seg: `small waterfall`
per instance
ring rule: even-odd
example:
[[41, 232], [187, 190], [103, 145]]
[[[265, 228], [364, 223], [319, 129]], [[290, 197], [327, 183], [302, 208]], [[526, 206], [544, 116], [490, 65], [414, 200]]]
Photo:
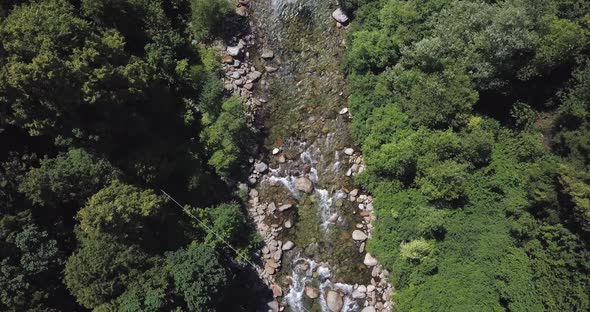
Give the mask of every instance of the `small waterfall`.
[[[292, 312], [303, 312], [308, 311], [305, 307], [304, 303], [305, 289], [306, 286], [311, 286], [317, 277], [319, 294], [318, 302], [322, 312], [330, 312], [326, 297], [329, 290], [337, 291], [343, 295], [343, 307], [341, 312], [347, 312], [358, 311], [360, 308], [359, 302], [352, 298], [353, 285], [341, 283], [332, 283], [331, 278], [331, 272], [328, 266], [324, 264], [319, 264], [312, 260], [304, 258], [297, 258], [294, 262], [294, 268], [290, 277], [292, 283], [289, 291], [285, 297]], [[314, 272], [318, 274], [314, 278]]]
[[337, 223], [338, 219], [338, 214], [334, 211], [333, 206], [333, 201], [327, 190], [323, 189], [317, 189], [316, 192], [319, 201], [318, 205], [323, 229], [327, 231], [329, 225]]

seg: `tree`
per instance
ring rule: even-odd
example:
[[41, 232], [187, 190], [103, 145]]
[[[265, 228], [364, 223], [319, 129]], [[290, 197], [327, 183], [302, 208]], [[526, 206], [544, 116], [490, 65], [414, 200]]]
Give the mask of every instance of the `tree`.
[[406, 243], [402, 243], [400, 249], [401, 256], [409, 261], [421, 262], [427, 257], [431, 255], [435, 246], [432, 243], [422, 239], [417, 239], [419, 240], [414, 240]]
[[67, 154], [58, 156], [52, 159], [42, 159], [40, 167], [31, 169], [25, 176], [19, 186], [19, 191], [25, 194], [29, 200], [36, 204], [47, 207], [56, 207], [62, 204], [69, 204], [82, 205], [90, 196], [121, 175], [120, 171], [104, 160], [96, 157], [81, 149], [72, 149]]
[[80, 222], [80, 228], [83, 233], [91, 237], [100, 237], [105, 234], [109, 234], [121, 239], [136, 242], [144, 240], [149, 231], [148, 225], [150, 220], [161, 213], [164, 205], [164, 200], [160, 197], [156, 195], [150, 190], [142, 190], [136, 187], [114, 180], [111, 184], [92, 196], [89, 200], [85, 207], [78, 212], [78, 218]]
[[150, 265], [149, 257], [135, 246], [126, 246], [106, 235], [90, 239], [83, 239], [81, 248], [68, 259], [65, 268], [65, 283], [78, 302], [87, 308], [92, 309], [115, 299], [124, 292], [127, 287]]
[[222, 299], [222, 292], [228, 281], [228, 276], [226, 271], [219, 261], [217, 253], [212, 249], [203, 245], [193, 243], [186, 249], [177, 251], [169, 255], [166, 260], [166, 266], [172, 277], [176, 288], [182, 296], [190, 311], [215, 311], [215, 304]]
[[3, 67], [0, 73], [0, 93], [2, 97], [2, 106], [9, 106], [11, 113], [6, 117], [9, 122], [23, 127], [33, 135], [38, 135], [62, 126], [57, 122], [64, 116], [70, 115], [81, 98], [79, 79], [69, 67], [66, 57], [71, 54], [75, 48], [82, 46], [85, 40], [90, 34], [89, 24], [75, 16], [72, 5], [63, 0], [39, 1], [30, 4], [16, 7], [0, 26], [0, 37], [3, 43], [3, 51], [6, 56], [3, 60]]
[[470, 113], [478, 98], [478, 94], [471, 85], [471, 79], [457, 67], [434, 74], [428, 74], [415, 70], [401, 70], [397, 72], [394, 92], [395, 100], [405, 114], [409, 116], [414, 125], [428, 127], [434, 129], [445, 129], [449, 127], [457, 127], [466, 124]]
[[450, 202], [461, 200], [465, 195], [466, 189], [466, 185], [468, 182], [467, 165], [458, 163], [454, 161], [450, 160], [448, 161], [438, 162], [431, 165], [425, 164], [426, 168], [420, 168], [420, 174], [416, 182], [423, 194], [432, 200], [442, 200]]
[[227, 176], [236, 170], [241, 161], [244, 157], [243, 152], [250, 139], [250, 131], [247, 127], [243, 118], [244, 110], [243, 104], [240, 98], [235, 97], [228, 100], [223, 103], [221, 113], [215, 119], [215, 116], [206, 115], [203, 123], [207, 126], [201, 134], [201, 138], [211, 155], [208, 163], [215, 168], [217, 173], [221, 176]]
[[194, 226], [206, 234], [204, 241], [205, 244], [212, 247], [224, 247], [226, 242], [227, 242], [233, 245], [244, 238], [239, 236], [246, 231], [244, 220], [238, 204], [234, 203], [226, 203], [218, 206], [204, 209], [197, 209], [195, 212], [199, 219], [207, 225], [203, 226], [200, 222], [194, 222]]
[[225, 0], [191, 0], [191, 10], [192, 14], [191, 19], [191, 26], [195, 39], [200, 41], [206, 38], [214, 31], [219, 30], [222, 19], [228, 12], [230, 9], [230, 2]]

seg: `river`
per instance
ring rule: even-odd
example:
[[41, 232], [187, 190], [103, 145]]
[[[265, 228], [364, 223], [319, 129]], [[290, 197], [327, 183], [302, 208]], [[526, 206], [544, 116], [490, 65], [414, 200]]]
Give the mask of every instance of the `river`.
[[250, 20], [255, 31], [256, 43], [250, 50], [249, 58], [256, 69], [265, 74], [251, 95], [265, 103], [256, 112], [255, 119], [265, 138], [263, 153], [253, 166], [253, 187], [249, 193], [249, 212], [265, 242], [260, 254], [263, 278], [274, 294], [275, 299], [268, 306], [270, 310], [285, 309], [289, 311], [388, 311], [391, 307], [389, 300], [392, 290], [386, 279], [388, 274], [374, 258], [366, 255], [365, 246], [371, 231], [372, 211], [372, 197], [355, 188], [353, 177], [364, 169], [362, 157], [353, 144], [350, 133], [351, 116], [347, 108], [346, 82], [340, 63], [345, 52], [347, 29], [337, 24], [330, 15], [337, 7], [337, 1], [323, 0], [252, 0], [250, 4]]

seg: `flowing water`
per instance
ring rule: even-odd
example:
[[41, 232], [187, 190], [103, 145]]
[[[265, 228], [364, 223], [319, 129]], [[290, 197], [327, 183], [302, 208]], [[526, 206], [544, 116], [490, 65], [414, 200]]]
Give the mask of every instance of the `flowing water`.
[[[358, 155], [346, 155], [343, 150], [353, 145], [350, 136], [350, 116], [338, 113], [347, 103], [344, 76], [340, 69], [340, 60], [344, 52], [346, 30], [337, 28], [330, 14], [337, 7], [337, 1], [323, 0], [251, 0], [252, 18], [258, 31], [258, 51], [274, 51], [273, 60], [258, 59], [257, 67], [273, 67], [277, 70], [262, 81], [256, 95], [265, 98], [267, 103], [259, 119], [264, 121], [267, 137], [265, 144], [266, 149], [281, 148], [280, 155], [264, 155], [270, 164], [270, 171], [260, 179], [258, 186], [261, 201], [282, 203], [293, 202], [297, 208], [272, 221], [275, 229], [288, 219], [294, 221], [294, 226], [283, 230], [278, 239], [295, 242], [296, 248], [283, 254], [283, 265], [276, 277], [277, 282], [289, 285], [283, 301], [289, 311], [316, 311], [329, 312], [326, 295], [331, 290], [341, 294], [343, 306], [341, 311], [360, 311], [365, 300], [353, 299], [352, 293], [356, 284], [370, 284], [371, 272], [363, 263], [364, 254], [350, 236], [359, 221], [357, 203], [349, 200], [348, 192], [354, 188], [350, 174], [350, 166]], [[303, 191], [298, 186], [298, 180], [307, 178], [313, 185], [313, 190]], [[314, 300], [305, 295], [306, 285], [319, 290], [318, 298]]]

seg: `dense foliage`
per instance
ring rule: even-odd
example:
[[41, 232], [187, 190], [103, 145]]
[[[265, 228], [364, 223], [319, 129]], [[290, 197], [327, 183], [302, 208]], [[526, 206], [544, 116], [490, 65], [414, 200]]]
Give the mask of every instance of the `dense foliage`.
[[[228, 182], [240, 174], [249, 132], [244, 122], [241, 100], [224, 98], [219, 78], [221, 66], [215, 55], [199, 43], [213, 38], [229, 8], [227, 1], [177, 0], [80, 0], [11, 0], [0, 3], [0, 143], [3, 147], [0, 151], [0, 311], [164, 311], [214, 311], [221, 305], [230, 310], [249, 309], [246, 304], [225, 299], [233, 285], [242, 283], [236, 272], [243, 271], [236, 258], [245, 256], [228, 249], [222, 239], [242, 248], [250, 243], [240, 205], [231, 202], [233, 196]], [[186, 207], [186, 212], [161, 193], [161, 188], [195, 208]], [[218, 232], [219, 236], [211, 235], [209, 227]]]
[[394, 0], [352, 1], [344, 1], [355, 15], [348, 54], [344, 61], [351, 93], [349, 101], [353, 115], [353, 135], [362, 147], [367, 167], [357, 180], [375, 195], [378, 218], [369, 248], [394, 274], [397, 292], [394, 298], [398, 311], [586, 311], [590, 309], [590, 166], [590, 65], [590, 6], [587, 1], [527, 0], [483, 1], [435, 0]]

